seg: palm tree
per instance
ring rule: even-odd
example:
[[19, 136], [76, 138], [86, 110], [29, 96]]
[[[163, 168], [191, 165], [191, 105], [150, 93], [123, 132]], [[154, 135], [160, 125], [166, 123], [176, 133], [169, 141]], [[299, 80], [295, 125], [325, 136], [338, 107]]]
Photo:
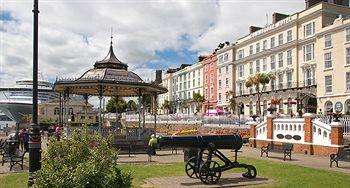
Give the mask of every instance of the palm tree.
[[169, 113], [170, 107], [169, 101], [168, 100], [164, 100], [164, 103], [163, 103], [161, 108], [164, 110], [166, 110], [168, 116]]
[[236, 108], [237, 104], [235, 99], [234, 96], [234, 92], [232, 91], [227, 91], [226, 94], [227, 97], [230, 97], [229, 102], [229, 106], [232, 113], [235, 113]]
[[[257, 114], [260, 118], [261, 113], [260, 100], [262, 95], [262, 91], [264, 91], [266, 87], [266, 83], [267, 85], [270, 81], [275, 79], [275, 76], [271, 74], [259, 73], [258, 73], [253, 76], [247, 78], [245, 85], [247, 88], [254, 87], [257, 93], [257, 101], [256, 105], [257, 109]], [[261, 87], [261, 91], [260, 89]]]
[[204, 102], [204, 97], [199, 93], [194, 93], [193, 97], [194, 103], [195, 101], [196, 113], [200, 112], [199, 111], [199, 105]]

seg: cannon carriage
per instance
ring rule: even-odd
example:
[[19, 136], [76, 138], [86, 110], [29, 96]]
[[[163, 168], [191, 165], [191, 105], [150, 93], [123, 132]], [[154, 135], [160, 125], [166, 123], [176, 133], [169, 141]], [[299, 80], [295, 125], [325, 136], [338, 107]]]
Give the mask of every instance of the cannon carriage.
[[[187, 160], [185, 167], [185, 171], [187, 175], [191, 178], [198, 178], [205, 184], [215, 184], [220, 180], [222, 172], [228, 170], [235, 168], [243, 168], [247, 171], [241, 175], [244, 177], [249, 178], [255, 178], [257, 174], [256, 168], [252, 165], [244, 164], [237, 162], [237, 155], [243, 144], [242, 136], [236, 135], [194, 135], [192, 136], [165, 136], [160, 138], [159, 141], [160, 146], [177, 147], [182, 147], [186, 148], [189, 147], [193, 148], [197, 148], [197, 156], [191, 158]], [[219, 149], [231, 149], [234, 153], [234, 161], [232, 161], [225, 156]], [[214, 155], [219, 161], [213, 160]]]

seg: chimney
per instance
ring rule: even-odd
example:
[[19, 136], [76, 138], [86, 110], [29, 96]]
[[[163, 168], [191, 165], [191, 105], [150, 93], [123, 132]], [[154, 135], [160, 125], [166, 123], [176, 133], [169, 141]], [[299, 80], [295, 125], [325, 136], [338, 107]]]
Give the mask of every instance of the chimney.
[[349, 7], [349, 1], [347, 0], [305, 0], [306, 9], [307, 9], [321, 2], [326, 2], [331, 4], [335, 4]]
[[156, 77], [155, 81], [159, 84], [162, 83], [162, 70], [156, 70]]
[[204, 60], [207, 56], [201, 55], [198, 57], [198, 62], [200, 62]]
[[279, 21], [284, 19], [288, 17], [289, 15], [279, 13], [275, 12], [272, 16], [272, 20], [273, 24], [277, 23]]
[[250, 34], [263, 28], [260, 27], [252, 26], [251, 26], [249, 28], [249, 32]]

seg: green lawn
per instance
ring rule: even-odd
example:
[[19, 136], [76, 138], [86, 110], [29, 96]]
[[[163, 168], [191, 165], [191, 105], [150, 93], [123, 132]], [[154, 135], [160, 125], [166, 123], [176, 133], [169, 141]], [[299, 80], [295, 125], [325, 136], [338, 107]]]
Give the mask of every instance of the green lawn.
[[[255, 165], [258, 171], [258, 175], [275, 180], [278, 182], [272, 186], [275, 187], [313, 187], [317, 188], [322, 187], [330, 187], [334, 188], [339, 187], [348, 187], [350, 184], [350, 175], [334, 172], [332, 171], [320, 170], [281, 163], [245, 158], [239, 158], [240, 162], [243, 162]], [[125, 171], [130, 171], [134, 176], [133, 184], [137, 187], [141, 184], [144, 179], [151, 177], [174, 176], [185, 176], [184, 167], [184, 163], [174, 163], [170, 164], [160, 164], [138, 165], [119, 165]], [[20, 174], [15, 174], [3, 176], [0, 176], [0, 188], [11, 188], [26, 187], [27, 178], [27, 174], [22, 173]], [[239, 170], [234, 170], [234, 172], [239, 172]], [[233, 171], [231, 169], [228, 173]]]

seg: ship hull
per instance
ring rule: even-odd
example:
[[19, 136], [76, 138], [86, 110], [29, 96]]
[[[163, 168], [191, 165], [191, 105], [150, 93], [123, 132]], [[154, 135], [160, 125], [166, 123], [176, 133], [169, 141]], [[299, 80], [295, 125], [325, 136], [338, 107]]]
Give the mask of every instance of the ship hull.
[[12, 120], [18, 123], [21, 122], [22, 119], [24, 115], [31, 115], [32, 113], [32, 104], [28, 103], [20, 103], [10, 102], [12, 103], [1, 102], [0, 105], [0, 111], [1, 111]]

